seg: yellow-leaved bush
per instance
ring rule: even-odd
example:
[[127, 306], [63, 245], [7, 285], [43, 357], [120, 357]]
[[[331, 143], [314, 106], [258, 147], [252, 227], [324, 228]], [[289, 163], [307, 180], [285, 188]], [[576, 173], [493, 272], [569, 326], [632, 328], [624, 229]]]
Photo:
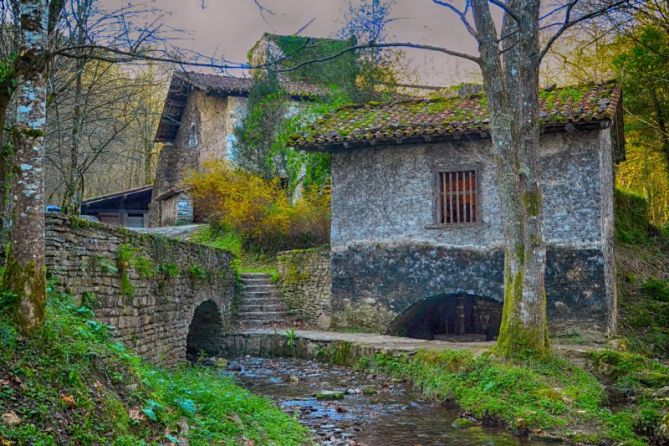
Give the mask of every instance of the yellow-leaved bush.
[[323, 191], [312, 189], [305, 190], [301, 199], [291, 204], [286, 192], [281, 186], [279, 180], [267, 180], [254, 174], [236, 168], [226, 161], [212, 161], [205, 164], [201, 171], [193, 174], [188, 181], [198, 215], [207, 219], [213, 225], [228, 231], [233, 231], [241, 237], [246, 248], [267, 253], [275, 253], [282, 250], [299, 249], [323, 245], [329, 243], [330, 220], [330, 193], [328, 187]]

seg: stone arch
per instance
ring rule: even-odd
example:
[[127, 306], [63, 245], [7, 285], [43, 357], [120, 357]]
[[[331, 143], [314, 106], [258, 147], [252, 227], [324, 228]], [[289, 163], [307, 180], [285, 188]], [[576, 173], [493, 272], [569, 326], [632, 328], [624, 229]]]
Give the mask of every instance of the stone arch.
[[496, 338], [499, 332], [503, 304], [496, 300], [484, 297], [459, 293], [441, 294], [422, 299], [409, 307], [395, 318], [391, 323], [388, 330], [390, 334], [422, 339], [433, 339], [457, 341], [462, 342], [492, 340]]
[[186, 357], [192, 360], [203, 354], [207, 356], [218, 356], [221, 352], [221, 344], [224, 331], [223, 321], [219, 306], [212, 300], [205, 300], [195, 307], [188, 330], [186, 341]]

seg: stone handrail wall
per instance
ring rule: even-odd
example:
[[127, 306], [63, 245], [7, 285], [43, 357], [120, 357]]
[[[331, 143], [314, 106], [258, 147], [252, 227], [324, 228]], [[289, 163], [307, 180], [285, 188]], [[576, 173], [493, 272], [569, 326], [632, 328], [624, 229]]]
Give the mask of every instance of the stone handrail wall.
[[328, 247], [281, 252], [277, 257], [279, 276], [279, 293], [285, 305], [289, 311], [297, 320], [311, 324], [315, 324], [324, 329], [329, 327], [331, 322], [332, 300], [330, 265], [330, 251]]
[[169, 365], [185, 360], [188, 330], [196, 308], [205, 301], [212, 300], [220, 313], [222, 331], [230, 327], [237, 286], [236, 272], [232, 264], [232, 255], [225, 251], [154, 235], [139, 233], [77, 218], [68, 218], [59, 214], [46, 214], [46, 260], [48, 274], [60, 288], [94, 307], [98, 320], [111, 326], [118, 339], [151, 362]]

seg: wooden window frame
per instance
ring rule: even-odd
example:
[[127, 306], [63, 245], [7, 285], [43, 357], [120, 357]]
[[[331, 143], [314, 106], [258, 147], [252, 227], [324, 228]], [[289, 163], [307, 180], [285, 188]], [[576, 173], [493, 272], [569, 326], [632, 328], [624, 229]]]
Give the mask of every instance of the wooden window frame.
[[[438, 164], [433, 167], [431, 172], [433, 196], [432, 203], [433, 212], [432, 215], [432, 224], [426, 226], [427, 229], [469, 228], [479, 226], [483, 224], [482, 215], [482, 195], [481, 191], [482, 175], [483, 168], [481, 164], [458, 164], [454, 165], [444, 164]], [[440, 216], [440, 191], [438, 186], [440, 174], [447, 173], [453, 173], [473, 171], [475, 175], [475, 187], [476, 201], [475, 222], [463, 222], [443, 223], [439, 222]]]

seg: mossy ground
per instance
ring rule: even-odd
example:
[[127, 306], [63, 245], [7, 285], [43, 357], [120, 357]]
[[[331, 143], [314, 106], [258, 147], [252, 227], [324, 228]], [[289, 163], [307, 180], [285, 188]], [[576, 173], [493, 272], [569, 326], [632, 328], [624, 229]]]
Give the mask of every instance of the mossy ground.
[[663, 359], [669, 358], [669, 238], [656, 236], [653, 243], [645, 245], [619, 243], [616, 250], [618, 301], [619, 311], [618, 333], [624, 337], [625, 347], [631, 351]]
[[232, 253], [236, 257], [238, 271], [243, 272], [266, 273], [274, 276], [278, 275], [275, 256], [265, 254], [246, 250], [243, 246], [243, 241], [241, 237], [232, 231], [219, 230], [215, 231], [208, 226], [193, 234], [190, 238], [191, 242], [198, 243], [217, 248], [226, 250]]
[[[592, 355], [590, 372], [558, 357], [547, 360], [500, 361], [492, 355], [486, 354], [476, 357], [468, 351], [422, 351], [413, 356], [394, 357], [380, 354], [362, 364], [367, 367], [409, 380], [419, 387], [427, 398], [454, 403], [466, 413], [486, 423], [506, 425], [518, 434], [551, 435], [579, 443], [595, 444], [643, 445], [653, 441], [660, 443], [662, 422], [666, 422], [667, 402], [661, 398], [654, 398], [652, 393], [667, 382], [669, 369], [657, 362], [633, 355], [607, 351]], [[610, 395], [611, 385], [624, 387], [629, 397], [622, 405]]]
[[236, 385], [231, 378], [221, 376], [208, 369], [196, 366], [189, 366], [167, 371], [147, 364], [110, 338], [107, 327], [95, 320], [93, 312], [86, 307], [75, 305], [68, 296], [51, 291], [49, 295], [45, 325], [28, 338], [21, 336], [17, 331], [9, 308], [14, 305], [10, 295], [4, 294], [0, 306], [0, 414], [14, 411], [22, 421], [17, 427], [0, 423], [0, 445], [170, 445], [188, 439], [191, 445], [299, 445], [308, 443], [308, 433], [296, 420], [283, 413], [268, 400], [254, 395]]

